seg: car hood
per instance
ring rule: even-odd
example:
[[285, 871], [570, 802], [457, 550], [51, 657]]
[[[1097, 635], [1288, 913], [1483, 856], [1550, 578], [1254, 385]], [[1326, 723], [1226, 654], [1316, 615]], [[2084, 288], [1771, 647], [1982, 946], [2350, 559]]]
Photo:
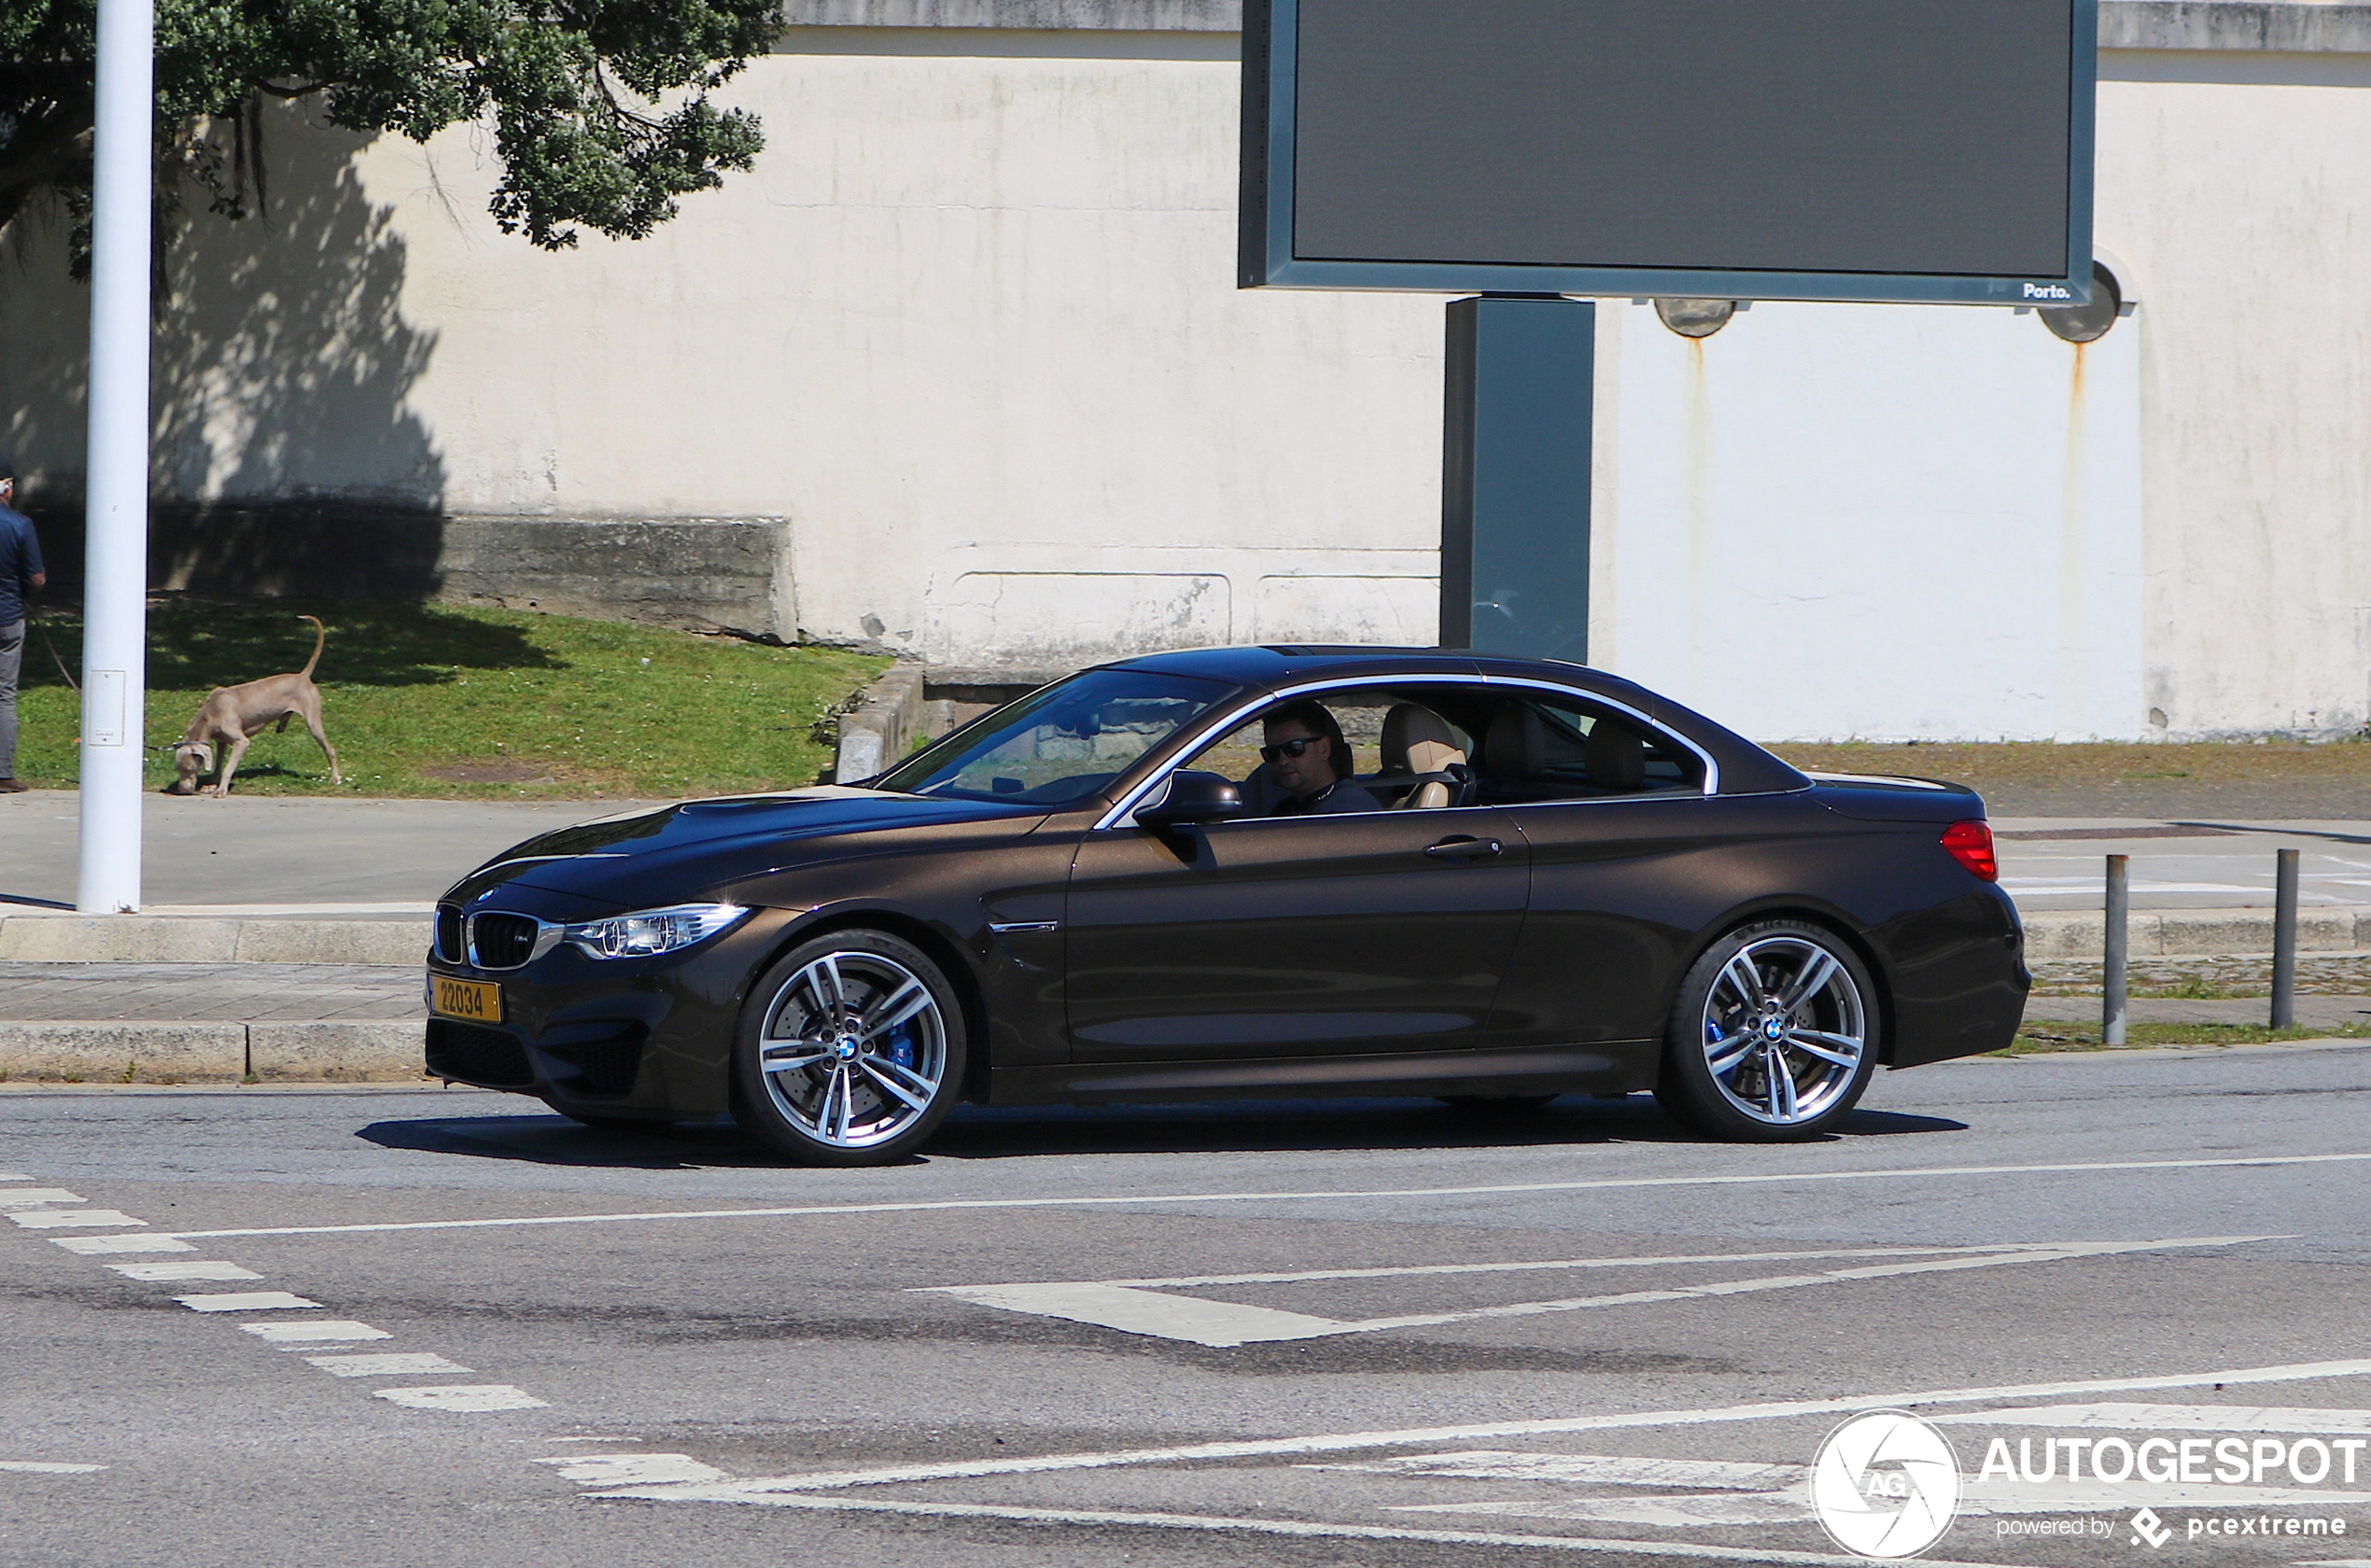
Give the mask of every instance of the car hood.
[[1017, 807], [984, 802], [937, 799], [835, 786], [819, 786], [786, 791], [701, 800], [596, 819], [529, 839], [498, 855], [464, 877], [446, 897], [470, 903], [500, 887], [558, 896], [614, 909], [650, 908], [705, 896], [723, 884], [779, 872], [805, 861], [857, 849], [839, 841], [860, 836], [869, 851], [881, 836], [969, 822], [1006, 821], [1021, 832], [1046, 815], [1043, 806]]

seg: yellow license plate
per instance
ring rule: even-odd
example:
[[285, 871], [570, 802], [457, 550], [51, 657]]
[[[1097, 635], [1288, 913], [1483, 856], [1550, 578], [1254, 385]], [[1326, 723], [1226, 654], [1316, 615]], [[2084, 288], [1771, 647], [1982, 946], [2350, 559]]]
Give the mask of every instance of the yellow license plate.
[[437, 1015], [477, 1022], [499, 1022], [502, 1016], [500, 988], [497, 984], [432, 976], [432, 1010]]

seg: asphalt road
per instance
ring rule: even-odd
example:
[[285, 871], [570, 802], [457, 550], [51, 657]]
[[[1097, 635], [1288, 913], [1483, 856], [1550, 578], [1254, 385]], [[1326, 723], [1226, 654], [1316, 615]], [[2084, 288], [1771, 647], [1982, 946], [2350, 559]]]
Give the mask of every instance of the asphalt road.
[[[1848, 1135], [1806, 1146], [1733, 1148], [1682, 1137], [1642, 1096], [1493, 1120], [1417, 1102], [962, 1114], [926, 1158], [875, 1172], [781, 1169], [721, 1127], [628, 1137], [576, 1127], [523, 1100], [467, 1090], [0, 1090], [0, 1564], [914, 1565], [918, 1568], [1848, 1561], [1805, 1511], [1805, 1474], [1824, 1435], [1860, 1404], [1914, 1407], [1951, 1436], [1973, 1499], [1928, 1561], [2031, 1564], [2357, 1562], [2371, 1559], [2371, 1049], [2273, 1048], [1967, 1061], [1882, 1077]], [[2147, 1440], [2276, 1456], [2270, 1475], [2148, 1487], [1975, 1477], [1994, 1440]], [[2281, 1534], [2288, 1519], [2344, 1522], [2345, 1538]], [[2135, 1544], [2143, 1504], [2163, 1547]]]

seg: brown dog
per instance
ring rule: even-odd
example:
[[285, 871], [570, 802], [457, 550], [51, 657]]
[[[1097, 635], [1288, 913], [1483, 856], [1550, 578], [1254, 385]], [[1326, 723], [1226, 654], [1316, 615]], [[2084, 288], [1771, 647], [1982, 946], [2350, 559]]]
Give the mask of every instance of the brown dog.
[[174, 752], [176, 777], [167, 791], [184, 795], [199, 792], [198, 777], [211, 764], [216, 746], [224, 748], [219, 774], [210, 791], [218, 799], [228, 795], [239, 763], [254, 736], [275, 721], [283, 734], [291, 716], [302, 719], [329, 759], [332, 783], [343, 784], [336, 754], [326, 737], [321, 720], [321, 693], [311, 678], [326, 641], [326, 628], [316, 617], [301, 615], [316, 628], [316, 647], [301, 672], [274, 675], [236, 686], [217, 687], [208, 694]]

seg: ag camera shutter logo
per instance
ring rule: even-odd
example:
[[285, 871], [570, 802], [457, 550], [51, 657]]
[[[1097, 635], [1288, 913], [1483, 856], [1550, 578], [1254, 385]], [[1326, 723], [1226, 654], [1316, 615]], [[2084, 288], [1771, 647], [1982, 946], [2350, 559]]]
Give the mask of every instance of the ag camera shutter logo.
[[1913, 1557], [1939, 1540], [1954, 1520], [1960, 1494], [1960, 1473], [1954, 1451], [1939, 1429], [1914, 1415], [1899, 1410], [1875, 1410], [1851, 1418], [1831, 1432], [1819, 1449], [1810, 1481], [1810, 1499], [1817, 1516], [1834, 1542], [1855, 1554], [1877, 1560]]

